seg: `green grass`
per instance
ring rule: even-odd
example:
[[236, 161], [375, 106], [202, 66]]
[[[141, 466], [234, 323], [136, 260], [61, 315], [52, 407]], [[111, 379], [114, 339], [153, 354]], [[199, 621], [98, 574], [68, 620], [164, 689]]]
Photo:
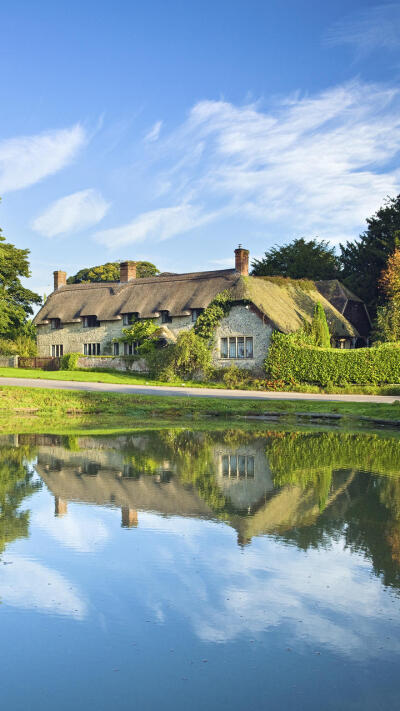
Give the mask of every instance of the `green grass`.
[[331, 414], [340, 415], [346, 419], [370, 418], [371, 421], [384, 420], [400, 425], [400, 403], [388, 404], [303, 401], [264, 401], [207, 397], [157, 396], [72, 391], [9, 386], [0, 388], [0, 416], [12, 418], [35, 414], [56, 421], [71, 415], [83, 417], [101, 415], [100, 427], [104, 416], [114, 418], [115, 426], [120, 418], [149, 420], [156, 418], [178, 421], [185, 419], [196, 420], [209, 417], [217, 417], [233, 419], [246, 416], [269, 415], [283, 415], [290, 418], [306, 417], [318, 413], [323, 416]]
[[[189, 381], [177, 380], [166, 382], [153, 379], [147, 375], [124, 373], [113, 370], [98, 370], [50, 371], [36, 369], [0, 368], [0, 377], [9, 377], [80, 382], [93, 382], [128, 385], [176, 386], [195, 387], [203, 387], [219, 389], [226, 389], [225, 383]], [[288, 386], [280, 391], [321, 394], [354, 394], [377, 395], [400, 395], [400, 385], [385, 385], [381, 386], [373, 385], [359, 386], [350, 384], [343, 387], [333, 386], [326, 388], [305, 384], [297, 384], [293, 387]], [[240, 389], [252, 389], [251, 384], [248, 388], [240, 386]]]

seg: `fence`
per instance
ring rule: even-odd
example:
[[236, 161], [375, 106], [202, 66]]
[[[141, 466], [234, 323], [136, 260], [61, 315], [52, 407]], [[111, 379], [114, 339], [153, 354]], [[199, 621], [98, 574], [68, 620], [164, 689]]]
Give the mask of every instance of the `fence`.
[[18, 367], [20, 368], [37, 369], [51, 370], [55, 371], [60, 369], [60, 357], [19, 357]]

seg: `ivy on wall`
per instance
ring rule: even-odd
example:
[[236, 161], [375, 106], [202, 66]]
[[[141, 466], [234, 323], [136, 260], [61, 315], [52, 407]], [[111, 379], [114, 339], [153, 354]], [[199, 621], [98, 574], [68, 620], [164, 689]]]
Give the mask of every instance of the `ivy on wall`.
[[218, 293], [215, 297], [199, 316], [195, 324], [194, 329], [195, 333], [202, 338], [210, 341], [213, 338], [215, 330], [222, 319], [228, 315], [233, 303], [229, 289]]

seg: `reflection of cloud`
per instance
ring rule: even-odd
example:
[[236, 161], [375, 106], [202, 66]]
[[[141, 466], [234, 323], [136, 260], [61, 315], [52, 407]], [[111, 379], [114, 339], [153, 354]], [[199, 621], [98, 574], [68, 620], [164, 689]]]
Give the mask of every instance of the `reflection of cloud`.
[[63, 615], [83, 619], [86, 615], [87, 610], [85, 602], [81, 599], [78, 592], [67, 579], [54, 570], [34, 561], [16, 556], [7, 556], [7, 561], [13, 564], [0, 566], [0, 601], [14, 607], [29, 609], [35, 609], [48, 614]]
[[71, 507], [66, 516], [59, 517], [55, 517], [53, 508], [49, 501], [49, 505], [42, 509], [35, 511], [32, 515], [32, 520], [33, 524], [39, 527], [64, 546], [71, 548], [80, 552], [91, 552], [95, 550], [99, 544], [103, 544], [109, 539], [109, 532], [106, 525], [96, 513], [96, 509], [88, 507], [83, 508], [78, 511]]
[[[255, 635], [281, 625], [288, 625], [293, 642], [322, 646], [345, 655], [357, 654], [360, 658], [373, 657], [378, 653], [377, 636], [387, 634], [382, 630], [400, 623], [400, 612], [395, 610], [390, 597], [378, 578], [371, 576], [370, 564], [361, 556], [345, 550], [343, 542], [333, 543], [330, 549], [312, 550], [306, 553], [283, 545], [267, 537], [257, 539], [244, 552], [230, 544], [231, 530], [210, 523], [189, 521], [183, 527], [177, 519], [160, 519], [160, 524], [151, 516], [147, 524], [156, 531], [173, 533], [177, 524], [176, 536], [156, 537], [156, 544], [146, 548], [146, 559], [135, 564], [135, 575], [140, 571], [141, 587], [146, 596], [144, 604], [149, 605], [156, 617], [167, 618], [169, 607], [174, 607], [189, 620], [199, 638], [211, 642], [226, 642], [242, 635]], [[158, 575], [173, 575], [173, 583], [163, 586], [154, 575]], [[400, 653], [400, 643], [392, 634], [389, 649]], [[141, 514], [141, 526], [146, 525], [147, 514]]]
[[99, 192], [93, 189], [87, 189], [66, 196], [54, 202], [46, 208], [44, 212], [33, 221], [32, 226], [34, 230], [48, 237], [52, 237], [58, 235], [82, 230], [97, 223], [102, 220], [109, 208], [109, 203], [107, 203]]

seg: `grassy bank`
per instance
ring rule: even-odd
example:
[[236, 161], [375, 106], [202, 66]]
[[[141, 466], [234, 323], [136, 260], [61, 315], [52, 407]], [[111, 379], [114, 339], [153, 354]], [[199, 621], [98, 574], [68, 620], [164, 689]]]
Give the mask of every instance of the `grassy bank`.
[[[0, 368], [0, 377], [7, 377], [79, 382], [94, 382], [114, 384], [163, 386], [164, 385], [192, 387], [202, 387], [224, 389], [228, 386], [221, 382], [211, 382], [183, 381], [179, 378], [168, 382], [152, 379], [147, 375], [124, 373], [113, 370], [100, 370], [48, 371], [38, 369]], [[360, 386], [348, 384], [342, 387], [334, 385], [325, 388], [304, 383], [296, 383], [295, 385], [279, 388], [280, 391], [322, 394], [354, 394], [377, 395], [400, 395], [400, 385], [370, 385]], [[248, 388], [241, 385], [239, 389], [252, 389], [251, 384]]]
[[0, 416], [11, 416], [38, 415], [45, 417], [62, 419], [69, 415], [80, 416], [111, 416], [117, 421], [121, 417], [148, 420], [154, 418], [179, 420], [215, 417], [234, 419], [247, 416], [282, 416], [290, 418], [325, 417], [332, 415], [338, 419], [351, 419], [368, 418], [376, 422], [380, 420], [400, 424], [400, 404], [350, 403], [339, 402], [295, 401], [264, 401], [205, 397], [197, 398], [122, 394], [116, 393], [101, 393], [18, 387], [0, 387]]

